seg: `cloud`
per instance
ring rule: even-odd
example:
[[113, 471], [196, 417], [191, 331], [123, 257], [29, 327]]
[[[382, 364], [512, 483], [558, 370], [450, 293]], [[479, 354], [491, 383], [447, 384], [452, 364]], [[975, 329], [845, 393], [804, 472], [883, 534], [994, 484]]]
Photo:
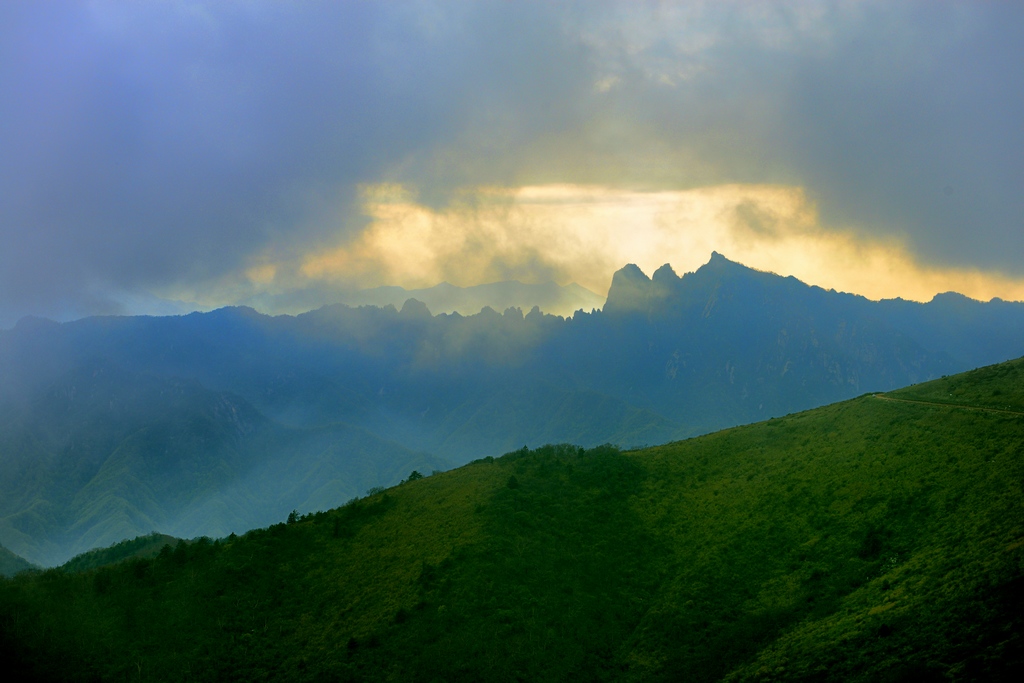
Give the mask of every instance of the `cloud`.
[[[896, 241], [920, 267], [1024, 275], [1024, 192], [1024, 73], [1024, 8], [1017, 3], [849, 2], [814, 3], [650, 2], [299, 3], [253, 2], [129, 3], [83, 2], [0, 3], [0, 328], [27, 312], [64, 318], [100, 312], [137, 311], [132, 303], [160, 293], [196, 293], [206, 300], [305, 279], [318, 266], [302, 259], [346, 246], [350, 270], [325, 262], [323, 273], [353, 282], [381, 282], [406, 270], [369, 271], [370, 254], [383, 253], [401, 202], [372, 209], [362, 188], [394, 184], [419, 192], [406, 208], [428, 223], [481, 201], [488, 221], [500, 220], [499, 205], [521, 220], [523, 198], [507, 188], [487, 195], [473, 188], [600, 187], [624, 191], [683, 191], [726, 186], [799, 187], [828, 231]], [[483, 258], [493, 237], [517, 240], [481, 218], [479, 233], [433, 238], [466, 249], [465, 271], [406, 263], [421, 278], [442, 270], [458, 281], [509, 276], [540, 278], [569, 271], [544, 245], [503, 244], [500, 259]], [[558, 240], [609, 241], [599, 226], [558, 236]]]
[[[496, 158], [495, 170], [515, 167], [499, 162], [507, 145], [557, 122], [557, 108], [569, 109], [578, 69], [559, 24], [536, 16], [547, 9], [483, 4], [441, 8], [429, 3], [118, 3], [101, 1], [85, 3], [5, 3], [0, 11], [0, 123], [4, 141], [0, 175], [0, 324], [26, 312], [62, 317], [119, 310], [120, 292], [191, 286], [232, 273], [269, 248], [276, 252], [359, 231], [358, 185], [393, 176], [427, 174], [444, 186], [446, 160], [467, 144]], [[551, 104], [524, 121], [519, 118], [530, 102]], [[459, 173], [474, 173], [468, 156], [458, 163]]]
[[715, 249], [751, 267], [797, 277], [809, 283], [879, 299], [899, 297], [927, 301], [936, 293], [953, 290], [984, 300], [995, 297], [1024, 301], [1024, 278], [975, 269], [933, 267], [919, 261], [901, 240], [823, 227], [816, 205], [802, 188], [774, 185], [730, 185], [679, 191], [634, 191], [601, 186], [556, 185], [464, 190], [464, 198], [438, 210], [417, 202], [415, 193], [396, 185], [364, 188], [364, 208], [370, 223], [357, 238], [337, 247], [314, 251], [302, 256], [297, 270], [308, 281], [398, 284], [410, 288], [430, 286], [442, 281], [465, 285], [501, 280], [576, 282], [596, 292], [607, 292], [613, 272], [629, 261], [650, 273], [667, 261], [680, 273], [697, 269]]

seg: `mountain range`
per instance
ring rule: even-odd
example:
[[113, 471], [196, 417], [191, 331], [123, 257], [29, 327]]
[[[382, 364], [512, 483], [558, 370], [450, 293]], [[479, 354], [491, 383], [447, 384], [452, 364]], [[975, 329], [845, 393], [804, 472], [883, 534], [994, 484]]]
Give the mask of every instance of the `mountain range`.
[[753, 270], [714, 254], [704, 267], [679, 277], [666, 265], [649, 278], [633, 265], [616, 272], [604, 308], [566, 318], [514, 308], [432, 315], [425, 304], [410, 298], [401, 308], [335, 305], [294, 316], [266, 316], [244, 307], [173, 317], [96, 317], [63, 324], [25, 318], [0, 338], [0, 543], [31, 562], [53, 566], [82, 551], [153, 531], [186, 537], [224, 534], [264, 525], [288, 513], [329, 508], [377, 486], [523, 447], [568, 441], [588, 448], [607, 443], [630, 447], [672, 441], [950, 374], [1024, 355], [1024, 304], [943, 294], [924, 304], [901, 300], [873, 301]]
[[323, 306], [327, 302], [358, 306], [369, 305], [383, 307], [390, 305], [400, 308], [408, 299], [413, 298], [425, 304], [434, 313], [459, 313], [465, 315], [475, 314], [485, 307], [503, 310], [510, 308], [529, 310], [535, 306], [546, 312], [557, 315], [571, 315], [577, 310], [589, 311], [602, 306], [606, 299], [577, 284], [559, 285], [553, 282], [539, 283], [523, 283], [515, 281], [503, 281], [466, 287], [460, 287], [444, 282], [429, 288], [409, 289], [397, 286], [386, 286], [352, 291], [343, 289], [305, 289], [277, 295], [260, 295], [241, 302], [257, 310], [278, 313], [300, 313]]

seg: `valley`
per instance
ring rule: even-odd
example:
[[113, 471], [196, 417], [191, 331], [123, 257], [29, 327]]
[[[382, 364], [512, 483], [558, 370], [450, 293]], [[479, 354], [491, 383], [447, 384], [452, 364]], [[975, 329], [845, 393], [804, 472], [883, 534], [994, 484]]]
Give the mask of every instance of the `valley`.
[[[15, 669], [37, 680], [86, 680], [138, 675], [157, 680], [661, 680], [980, 681], [1009, 679], [1024, 666], [1021, 580], [1024, 575], [1024, 417], [1024, 359], [916, 385], [641, 450], [547, 446], [485, 459], [373, 493], [333, 510], [304, 515], [242, 535], [167, 545], [153, 559], [131, 559], [85, 571], [51, 570], [0, 583], [3, 649]], [[933, 400], [953, 395], [956, 406]]]

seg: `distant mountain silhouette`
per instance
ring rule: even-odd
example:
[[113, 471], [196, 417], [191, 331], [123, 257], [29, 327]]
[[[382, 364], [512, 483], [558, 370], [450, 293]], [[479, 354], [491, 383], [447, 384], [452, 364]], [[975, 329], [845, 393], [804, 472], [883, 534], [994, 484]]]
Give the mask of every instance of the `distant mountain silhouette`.
[[883, 391], [1024, 355], [1024, 304], [995, 300], [985, 303], [946, 293], [925, 304], [898, 300], [876, 302], [751, 269], [715, 253], [706, 265], [679, 278], [667, 264], [648, 277], [633, 264], [616, 272], [604, 309], [565, 318], [517, 308], [433, 315], [424, 302], [410, 298], [399, 307], [333, 305], [295, 316], [267, 316], [243, 307], [177, 317], [98, 317], [62, 324], [27, 318], [0, 338], [0, 542], [31, 561], [54, 562], [90, 547], [157, 530], [179, 536], [221, 533], [287, 513], [333, 506], [371, 486], [393, 484], [415, 469], [431, 469], [544, 443], [619, 444], [627, 447], [663, 442], [798, 411], [874, 391]]
[[459, 313], [465, 315], [475, 314], [485, 307], [503, 310], [510, 308], [529, 310], [535, 306], [546, 312], [558, 315], [570, 315], [577, 310], [589, 311], [603, 306], [604, 298], [577, 284], [559, 285], [553, 282], [534, 284], [506, 281], [466, 287], [461, 287], [444, 282], [432, 287], [411, 290], [396, 286], [387, 286], [354, 291], [341, 289], [325, 291], [319, 288], [299, 291], [278, 295], [263, 295], [250, 299], [245, 303], [259, 310], [290, 313], [302, 312], [322, 306], [326, 302], [357, 306], [369, 305], [383, 307], [390, 305], [399, 309], [410, 297], [422, 302], [434, 313]]

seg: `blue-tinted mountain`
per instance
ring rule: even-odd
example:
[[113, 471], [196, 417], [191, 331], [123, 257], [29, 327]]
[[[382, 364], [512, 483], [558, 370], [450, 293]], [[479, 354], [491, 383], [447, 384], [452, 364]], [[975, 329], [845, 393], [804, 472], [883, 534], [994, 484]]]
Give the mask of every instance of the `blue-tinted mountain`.
[[20, 572], [36, 568], [36, 566], [1, 545], [0, 546], [0, 576], [10, 577]]
[[426, 304], [432, 312], [471, 315], [488, 306], [498, 310], [517, 307], [527, 311], [535, 306], [549, 313], [570, 315], [577, 310], [591, 310], [603, 306], [604, 298], [577, 284], [559, 285], [553, 282], [529, 284], [512, 281], [504, 281], [466, 287], [461, 287], [444, 282], [429, 288], [407, 289], [397, 286], [385, 286], [361, 290], [312, 288], [275, 295], [260, 295], [243, 302], [255, 309], [270, 313], [299, 313], [323, 306], [327, 302], [358, 306], [369, 305], [381, 307], [392, 305], [399, 309], [410, 297]]
[[289, 428], [270, 420], [239, 395], [205, 389], [198, 382], [136, 373], [103, 361], [82, 364], [59, 378], [30, 402], [7, 412], [0, 435], [0, 532], [4, 543], [23, 556], [41, 564], [57, 564], [78, 553], [157, 529], [187, 538], [203, 534], [225, 535], [282, 519], [291, 509], [319, 510], [364, 493], [366, 488], [393, 483], [416, 468], [428, 471], [445, 465], [438, 459], [413, 452], [359, 428], [339, 423], [313, 428]]
[[156, 530], [182, 537], [219, 534], [280, 518], [293, 508], [303, 511], [336, 505], [372, 486], [393, 484], [409, 474], [528, 446], [570, 441], [590, 448], [607, 442], [628, 447], [666, 442], [913, 383], [1024, 355], [1024, 304], [995, 300], [985, 303], [946, 293], [925, 304], [898, 300], [877, 302], [750, 269], [715, 254], [706, 265], [679, 278], [667, 264], [648, 277], [633, 265], [617, 272], [604, 309], [563, 318], [534, 310], [484, 308], [478, 315], [432, 314], [424, 303], [410, 298], [401, 308], [333, 305], [295, 316], [267, 316], [245, 307], [174, 317], [99, 317], [61, 324], [31, 318], [0, 334], [0, 541], [32, 561], [55, 562], [92, 547]]

